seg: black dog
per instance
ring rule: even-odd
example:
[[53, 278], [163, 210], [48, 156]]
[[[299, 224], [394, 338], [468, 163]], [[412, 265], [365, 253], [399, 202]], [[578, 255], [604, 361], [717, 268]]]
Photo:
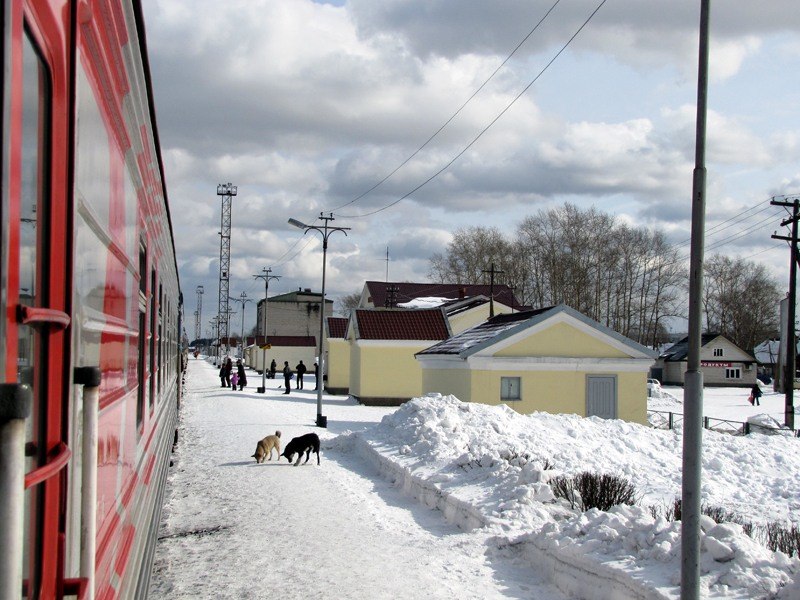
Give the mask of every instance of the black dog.
[[285, 457], [291, 463], [295, 454], [299, 455], [293, 466], [298, 466], [304, 452], [306, 453], [306, 459], [303, 464], [307, 463], [310, 457], [312, 451], [316, 453], [318, 466], [320, 462], [319, 454], [320, 442], [318, 435], [314, 433], [307, 434], [293, 438], [286, 446], [281, 456]]

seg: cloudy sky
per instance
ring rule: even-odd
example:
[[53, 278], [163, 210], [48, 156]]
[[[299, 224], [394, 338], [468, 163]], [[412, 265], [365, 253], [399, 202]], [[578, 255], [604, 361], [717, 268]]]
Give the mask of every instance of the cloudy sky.
[[[388, 267], [389, 280], [426, 281], [431, 254], [444, 251], [456, 228], [492, 224], [511, 234], [523, 217], [570, 201], [584, 209], [594, 206], [631, 224], [662, 229], [688, 256], [695, 123], [699, 0], [358, 0], [327, 2], [296, 0], [143, 0], [158, 121], [190, 338], [194, 330], [195, 288], [203, 284], [203, 332], [216, 312], [219, 269], [220, 200], [216, 185], [231, 182], [239, 188], [233, 202], [230, 295], [263, 298], [263, 281], [252, 278], [268, 266], [282, 279], [270, 283], [270, 295], [308, 287], [319, 292], [322, 264], [320, 235], [290, 227], [288, 217], [312, 224], [322, 211], [335, 214], [333, 224], [351, 228], [347, 235], [332, 234], [328, 250], [327, 290], [332, 298], [360, 290], [365, 280], [385, 280]], [[720, 252], [767, 264], [781, 283], [788, 280], [788, 248], [771, 238], [785, 213], [769, 204], [771, 196], [800, 193], [800, 14], [793, 0], [763, 2], [712, 2], [708, 135], [707, 253]], [[254, 302], [244, 313], [247, 330], [255, 323]], [[239, 314], [231, 322], [232, 331], [240, 330]]]

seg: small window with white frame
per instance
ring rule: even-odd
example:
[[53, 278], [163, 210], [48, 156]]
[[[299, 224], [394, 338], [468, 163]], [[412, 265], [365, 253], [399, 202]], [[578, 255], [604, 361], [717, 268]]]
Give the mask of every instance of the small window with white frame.
[[501, 401], [517, 401], [521, 400], [521, 384], [520, 377], [501, 377]]
[[741, 369], [737, 367], [735, 368], [726, 368], [726, 379], [741, 379]]
[[716, 357], [721, 357], [724, 355], [723, 348], [714, 348], [713, 351], [713, 356]]

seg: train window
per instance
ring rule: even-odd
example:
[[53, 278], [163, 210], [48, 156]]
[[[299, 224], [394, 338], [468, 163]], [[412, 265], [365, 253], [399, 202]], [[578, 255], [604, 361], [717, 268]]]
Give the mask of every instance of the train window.
[[[26, 30], [23, 41], [23, 89], [21, 173], [19, 251], [19, 304], [29, 306], [41, 306], [45, 297], [42, 283], [46, 280], [46, 265], [43, 260], [47, 255], [47, 212], [44, 200], [47, 189], [48, 140], [46, 136], [49, 129], [47, 121], [50, 102], [49, 73]], [[46, 406], [43, 374], [40, 370], [44, 357], [44, 350], [41, 336], [32, 326], [20, 325], [18, 330], [17, 379], [33, 387], [34, 404], [31, 418], [26, 421], [26, 439], [30, 449], [39, 451], [29, 454], [25, 472], [35, 469], [44, 458], [44, 448], [37, 446], [45, 426]], [[35, 586], [40, 573], [28, 571], [32, 549], [27, 545], [27, 535], [24, 555], [25, 569], [31, 576], [31, 585]], [[30, 503], [34, 499], [26, 495], [26, 525], [32, 522], [30, 516], [36, 509]]]
[[146, 329], [146, 295], [147, 275], [146, 264], [147, 252], [143, 240], [139, 247], [139, 307], [138, 340], [137, 380], [138, 386], [136, 414], [137, 429], [140, 429], [143, 422], [145, 398], [145, 386], [146, 382], [145, 371]]
[[149, 405], [151, 412], [154, 406], [155, 392], [155, 383], [157, 366], [156, 363], [156, 345], [157, 339], [156, 298], [155, 294], [156, 288], [156, 271], [152, 268], [151, 275], [150, 302], [150, 346], [149, 350], [150, 354], [150, 384]]

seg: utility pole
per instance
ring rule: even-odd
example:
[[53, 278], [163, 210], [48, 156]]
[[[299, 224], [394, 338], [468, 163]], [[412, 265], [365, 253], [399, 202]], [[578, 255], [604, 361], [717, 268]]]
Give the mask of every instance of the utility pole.
[[243, 359], [244, 341], [244, 327], [245, 311], [245, 307], [248, 302], [252, 302], [253, 300], [247, 297], [246, 292], [243, 291], [239, 298], [233, 297], [228, 298], [234, 302], [238, 302], [242, 304], [241, 327], [241, 338], [240, 340], [241, 348], [239, 352], [239, 358]]
[[389, 278], [389, 248], [387, 245], [386, 252], [386, 278], [385, 280], [388, 284]]
[[391, 285], [386, 287], [387, 296], [385, 302], [385, 308], [396, 308], [397, 298], [397, 293], [399, 292], [399, 288], [395, 285]]
[[[210, 324], [212, 329], [212, 333], [213, 339], [217, 340], [217, 348], [214, 349], [214, 366], [218, 365], [217, 361], [219, 353], [218, 349], [219, 339], [219, 318], [220, 317], [216, 316], [210, 320]], [[213, 342], [211, 344], [213, 347]]]
[[705, 217], [706, 207], [706, 168], [705, 164], [709, 38], [710, 0], [701, 0], [699, 34], [695, 164], [693, 172], [691, 241], [690, 246], [688, 348], [687, 369], [685, 374], [684, 431], [682, 448], [681, 545], [681, 600], [698, 600], [700, 595], [700, 555], [701, 533], [700, 527], [701, 507], [703, 403], [703, 377], [700, 358], [702, 333], [702, 307]]
[[270, 275], [272, 271], [271, 268], [262, 268], [262, 275], [254, 275], [254, 278], [265, 280], [265, 286], [264, 309], [263, 320], [264, 344], [265, 347], [262, 351], [263, 362], [262, 379], [262, 386], [256, 390], [259, 393], [265, 393], [267, 364], [266, 363], [266, 347], [268, 344], [267, 335], [268, 337], [268, 330], [267, 325], [268, 321], [267, 317], [268, 309], [268, 289], [270, 280], [279, 280], [282, 276]]
[[772, 238], [790, 242], [790, 275], [788, 305], [788, 311], [785, 352], [783, 368], [783, 375], [785, 399], [785, 424], [789, 429], [794, 429], [794, 408], [793, 395], [796, 366], [796, 339], [795, 330], [796, 308], [796, 286], [798, 259], [798, 220], [800, 220], [800, 200], [796, 196], [792, 201], [771, 199], [771, 205], [787, 207], [792, 207], [792, 216], [781, 222], [781, 226], [792, 225], [791, 238], [774, 234]]
[[229, 341], [229, 296], [230, 262], [231, 221], [232, 209], [232, 197], [237, 195], [238, 187], [229, 183], [217, 185], [217, 195], [221, 197], [220, 253], [220, 258], [218, 308], [219, 325], [218, 330], [218, 352], [220, 349], [219, 340], [224, 338]]
[[494, 287], [494, 278], [495, 274], [502, 274], [505, 272], [501, 271], [495, 270], [495, 265], [492, 261], [490, 270], [483, 270], [482, 273], [490, 273], [490, 318], [494, 316], [494, 307], [493, 303]]

